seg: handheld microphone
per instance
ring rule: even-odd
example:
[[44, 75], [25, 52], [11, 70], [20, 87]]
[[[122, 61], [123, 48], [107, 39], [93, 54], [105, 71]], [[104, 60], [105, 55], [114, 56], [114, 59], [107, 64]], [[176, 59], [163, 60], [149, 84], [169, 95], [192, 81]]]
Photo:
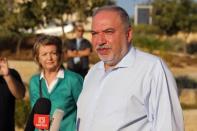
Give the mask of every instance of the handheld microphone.
[[[35, 127], [39, 129], [48, 129], [49, 127], [49, 115], [51, 108], [51, 101], [49, 99], [45, 98], [39, 98], [34, 105], [34, 106], [30, 115], [24, 131], [34, 131], [35, 129]], [[44, 114], [44, 118], [43, 116]]]
[[44, 130], [45, 129], [49, 129], [49, 127], [50, 115], [49, 115], [51, 108], [51, 101], [49, 99], [45, 98], [39, 98], [39, 104], [35, 105], [34, 122], [34, 126], [38, 129]]
[[59, 131], [61, 121], [64, 115], [65, 114], [63, 110], [59, 109], [56, 109], [53, 115], [51, 125], [49, 131]]

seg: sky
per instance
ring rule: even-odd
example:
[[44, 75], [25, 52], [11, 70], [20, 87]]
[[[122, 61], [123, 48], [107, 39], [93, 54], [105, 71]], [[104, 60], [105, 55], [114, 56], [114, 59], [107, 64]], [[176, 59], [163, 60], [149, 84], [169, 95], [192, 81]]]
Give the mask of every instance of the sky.
[[141, 3], [145, 3], [151, 0], [116, 0], [116, 4], [119, 6], [120, 6], [126, 10], [128, 14], [132, 17], [134, 14], [134, 9], [135, 5]]

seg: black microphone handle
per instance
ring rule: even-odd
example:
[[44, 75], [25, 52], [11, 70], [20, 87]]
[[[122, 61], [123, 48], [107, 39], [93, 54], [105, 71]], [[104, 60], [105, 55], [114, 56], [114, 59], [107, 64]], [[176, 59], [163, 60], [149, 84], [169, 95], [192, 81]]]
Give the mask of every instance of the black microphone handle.
[[35, 128], [33, 124], [34, 115], [34, 111], [33, 108], [29, 116], [26, 126], [24, 131], [34, 131], [35, 129]]

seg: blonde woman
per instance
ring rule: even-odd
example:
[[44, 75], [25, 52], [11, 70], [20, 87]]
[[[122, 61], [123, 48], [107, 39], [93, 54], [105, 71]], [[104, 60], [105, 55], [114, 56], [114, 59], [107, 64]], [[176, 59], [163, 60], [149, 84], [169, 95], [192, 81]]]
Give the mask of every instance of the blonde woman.
[[[51, 109], [50, 116], [52, 116], [55, 110], [59, 109], [63, 110], [65, 114], [62, 121], [61, 122], [60, 127], [60, 131], [76, 131], [75, 127], [77, 106], [76, 104], [77, 100], [82, 88], [83, 81], [82, 77], [75, 73], [67, 70], [63, 67], [63, 59], [62, 44], [61, 39], [57, 38], [59, 37], [44, 35], [40, 35], [36, 40], [36, 41], [33, 48], [33, 55], [35, 62], [39, 65], [40, 71], [40, 73], [36, 74], [31, 78], [30, 83], [30, 91], [29, 89], [30, 95], [31, 107], [33, 107], [37, 99], [41, 97], [40, 94], [40, 90], [43, 97], [48, 98], [51, 102]], [[41, 88], [41, 90], [38, 89]]]

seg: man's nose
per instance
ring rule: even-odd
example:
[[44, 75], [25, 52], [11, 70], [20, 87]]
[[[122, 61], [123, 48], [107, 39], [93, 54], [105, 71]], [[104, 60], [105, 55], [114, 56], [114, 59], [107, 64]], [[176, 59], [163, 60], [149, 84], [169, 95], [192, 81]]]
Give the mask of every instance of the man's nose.
[[98, 44], [105, 44], [106, 43], [106, 39], [104, 34], [102, 33], [101, 32], [98, 36], [97, 41]]

